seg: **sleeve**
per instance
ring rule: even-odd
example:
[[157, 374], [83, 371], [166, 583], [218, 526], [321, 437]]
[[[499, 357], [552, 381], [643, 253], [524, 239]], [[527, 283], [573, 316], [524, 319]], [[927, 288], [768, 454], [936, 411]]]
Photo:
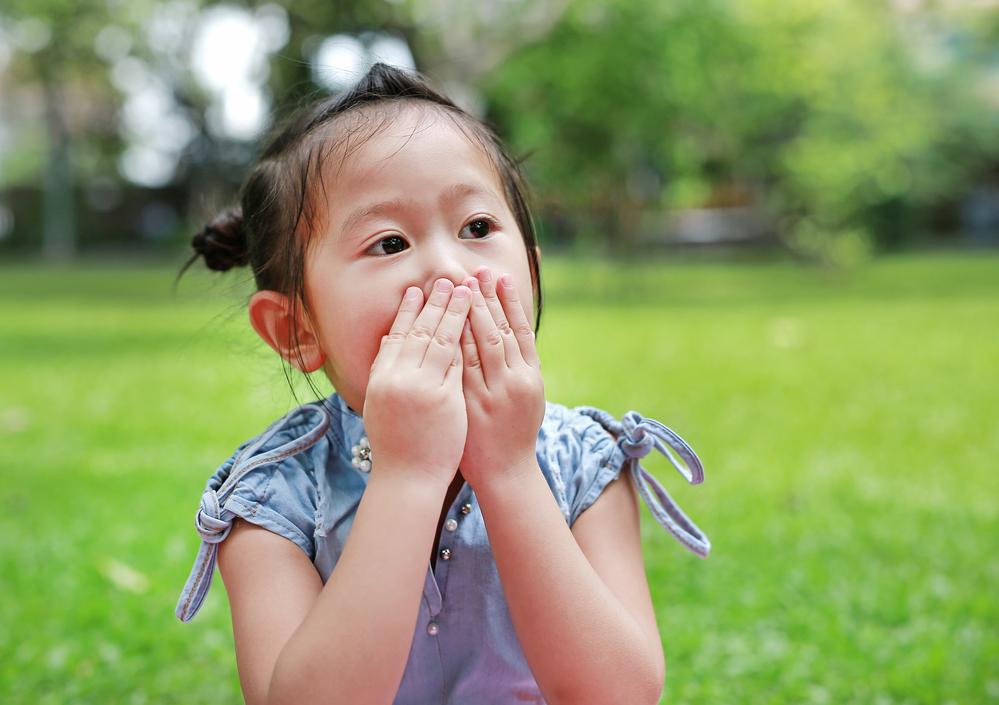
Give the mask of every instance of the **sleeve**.
[[692, 485], [700, 484], [704, 478], [703, 465], [695, 452], [678, 434], [657, 420], [644, 417], [636, 411], [628, 411], [619, 422], [606, 411], [590, 406], [580, 406], [567, 412], [563, 430], [558, 436], [561, 474], [565, 482], [569, 525], [573, 525], [580, 514], [592, 505], [607, 486], [623, 471], [630, 472], [637, 491], [659, 525], [671, 534], [685, 547], [700, 557], [705, 558], [710, 550], [710, 540], [681, 509], [658, 480], [641, 465], [639, 460], [655, 450], [665, 456], [681, 476]]
[[[195, 516], [195, 526], [202, 540], [197, 557], [177, 603], [176, 614], [182, 621], [190, 621], [200, 608], [209, 590], [214, 573], [218, 546], [228, 536], [235, 518], [240, 517], [288, 539], [294, 543], [313, 561], [315, 554], [313, 537], [318, 500], [314, 469], [317, 463], [325, 466], [326, 444], [319, 443], [330, 426], [330, 420], [323, 407], [306, 405], [278, 420], [263, 433], [244, 444], [220, 466], [208, 481]], [[303, 452], [315, 446], [314, 452]]]
[[580, 515], [596, 501], [608, 484], [618, 477], [625, 460], [625, 456], [613, 435], [596, 420], [571, 410], [559, 439], [562, 445], [563, 475], [566, 479], [566, 496], [569, 506], [569, 522], [570, 528]]
[[315, 554], [314, 537], [317, 496], [313, 470], [307, 463], [308, 455], [297, 455], [260, 467], [245, 476], [238, 484], [225, 502], [223, 509], [249, 522], [262, 527], [295, 543], [312, 560]]

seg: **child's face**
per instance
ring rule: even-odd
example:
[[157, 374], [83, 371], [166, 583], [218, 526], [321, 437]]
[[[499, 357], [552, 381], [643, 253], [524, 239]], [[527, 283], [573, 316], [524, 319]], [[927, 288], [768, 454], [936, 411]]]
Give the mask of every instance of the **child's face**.
[[[381, 338], [389, 332], [406, 288], [416, 286], [423, 290], [425, 302], [438, 278], [447, 278], [456, 286], [486, 265], [495, 279], [508, 271], [512, 276], [528, 320], [533, 320], [533, 291], [528, 257], [522, 235], [503, 195], [503, 189], [485, 154], [447, 119], [434, 112], [407, 108], [394, 122], [362, 145], [326, 178], [326, 200], [320, 193], [319, 204], [328, 203], [327, 226], [310, 246], [305, 268], [305, 290], [325, 359], [324, 370], [342, 398], [357, 412], [362, 412], [369, 371], [379, 349]], [[389, 201], [399, 202], [357, 219], [366, 208]]]

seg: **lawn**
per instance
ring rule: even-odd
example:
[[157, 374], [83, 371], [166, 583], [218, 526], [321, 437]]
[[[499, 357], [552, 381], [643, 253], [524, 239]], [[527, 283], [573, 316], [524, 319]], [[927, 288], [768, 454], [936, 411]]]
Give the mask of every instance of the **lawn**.
[[[618, 417], [632, 408], [671, 427], [693, 446], [705, 465], [706, 483], [689, 487], [659, 455], [645, 464], [713, 541], [712, 555], [702, 561], [683, 549], [641, 508], [646, 563], [667, 659], [665, 704], [999, 704], [999, 252], [892, 256], [845, 276], [778, 262], [646, 262], [627, 266], [544, 257], [545, 308], [538, 340], [549, 400], [603, 407]], [[57, 268], [8, 263], [0, 269], [0, 703], [239, 703], [240, 699], [227, 602], [218, 577], [201, 614], [185, 626], [172, 611], [199, 544], [192, 521], [205, 480], [237, 445], [294, 405], [278, 361], [245, 324], [246, 274], [192, 274], [172, 293], [173, 268], [121, 263]]]

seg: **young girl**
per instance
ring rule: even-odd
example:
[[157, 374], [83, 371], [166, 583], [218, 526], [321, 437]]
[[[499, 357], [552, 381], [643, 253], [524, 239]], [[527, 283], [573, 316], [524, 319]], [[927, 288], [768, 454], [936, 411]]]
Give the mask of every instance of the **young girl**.
[[570, 408], [545, 400], [535, 336], [541, 308], [539, 254], [520, 172], [490, 128], [432, 90], [420, 76], [377, 64], [352, 90], [320, 103], [291, 121], [269, 144], [241, 191], [241, 207], [222, 214], [194, 238], [194, 248], [212, 270], [250, 264], [259, 290], [249, 300], [252, 328], [286, 361], [305, 373], [322, 370], [336, 391], [323, 401], [302, 405], [238, 448], [208, 480], [195, 521], [203, 543], [175, 611], [184, 622], [194, 617], [208, 591], [217, 561], [230, 600], [240, 682], [247, 703], [369, 703], [475, 705], [516, 703], [653, 705], [664, 685], [664, 655], [642, 560], [636, 488], [660, 524], [697, 555], [707, 556], [710, 543], [637, 461], [655, 447], [693, 484], [704, 479], [700, 461], [685, 441], [660, 423], [630, 410], [620, 422], [595, 407]]

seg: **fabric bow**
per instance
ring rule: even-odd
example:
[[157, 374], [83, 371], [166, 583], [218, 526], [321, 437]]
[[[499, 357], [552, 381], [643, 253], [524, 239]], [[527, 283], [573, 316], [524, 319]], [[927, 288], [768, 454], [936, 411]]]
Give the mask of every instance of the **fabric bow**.
[[[704, 479], [703, 467], [696, 453], [679, 435], [657, 420], [644, 417], [636, 411], [628, 411], [619, 423], [606, 411], [593, 407], [579, 407], [578, 411], [592, 417], [618, 438], [618, 444], [626, 456], [636, 487], [658, 523], [695, 554], [704, 559], [710, 551], [710, 542], [706, 535], [687, 517], [664, 488], [638, 461], [655, 449], [665, 456], [679, 473], [692, 485], [701, 484]], [[680, 456], [681, 464], [670, 448]]]
[[[236, 514], [225, 508], [225, 502], [243, 477], [254, 469], [283, 459], [309, 448], [324, 436], [330, 425], [330, 417], [321, 406], [305, 405], [278, 420], [236, 454], [227, 471], [211, 479], [203, 494], [195, 518], [195, 526], [202, 540], [197, 557], [177, 603], [175, 615], [184, 622], [190, 621], [200, 608], [210, 588], [217, 559], [218, 546], [229, 534]], [[271, 450], [255, 455], [274, 435], [291, 421], [312, 414], [313, 421], [305, 433]]]
[[209, 488], [203, 493], [199, 509], [195, 518], [195, 526], [203, 541], [212, 544], [220, 543], [227, 537], [232, 527], [232, 518], [227, 521], [221, 519], [221, 510], [218, 495], [215, 490]]

